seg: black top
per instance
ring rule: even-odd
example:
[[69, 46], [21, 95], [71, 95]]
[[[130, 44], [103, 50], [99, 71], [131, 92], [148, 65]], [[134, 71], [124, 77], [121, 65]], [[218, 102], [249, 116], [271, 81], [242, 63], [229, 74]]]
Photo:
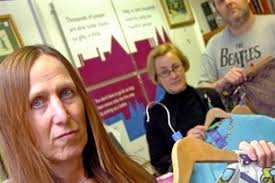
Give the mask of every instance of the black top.
[[[215, 107], [224, 108], [219, 95], [214, 89], [206, 88], [201, 88], [195, 89], [189, 86], [185, 90], [177, 94], [173, 94], [165, 93], [164, 98], [160, 102], [165, 105], [168, 109], [170, 114], [171, 124], [175, 131], [180, 131], [183, 136], [186, 136], [187, 131], [197, 125], [203, 125], [204, 123], [206, 114], [208, 110], [208, 103], [206, 98], [204, 94], [207, 94], [211, 101], [211, 104]], [[172, 137], [173, 131], [169, 128], [167, 118], [167, 113], [165, 109], [160, 105], [156, 104], [148, 110], [150, 122], [146, 122], [146, 115], [144, 125], [145, 123], [146, 136], [149, 147], [149, 151], [151, 160], [151, 164], [155, 167], [158, 172], [162, 174], [167, 172], [168, 169], [171, 164], [171, 153], [174, 142]]]

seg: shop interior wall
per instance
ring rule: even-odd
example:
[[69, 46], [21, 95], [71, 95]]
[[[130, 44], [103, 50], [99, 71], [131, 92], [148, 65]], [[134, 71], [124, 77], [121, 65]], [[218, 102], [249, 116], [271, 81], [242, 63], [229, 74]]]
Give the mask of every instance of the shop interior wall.
[[[11, 14], [14, 20], [16, 25], [25, 45], [38, 44], [48, 44], [54, 47], [60, 51], [69, 59], [69, 53], [61, 33], [55, 20], [50, 4], [53, 0], [10, 0], [8, 1], [0, 1], [0, 14]], [[187, 79], [190, 84], [196, 86], [199, 78], [201, 54], [205, 49], [201, 33], [201, 28], [198, 22], [202, 17], [198, 14], [193, 14], [195, 19], [195, 23], [191, 25], [172, 29], [167, 30], [171, 41], [174, 43], [186, 54], [190, 61], [191, 67], [187, 74]], [[198, 11], [198, 7], [199, 3], [194, 3], [193, 1], [189, 1], [194, 12]], [[158, 0], [156, 0], [158, 4], [164, 22], [167, 23], [164, 13]]]
[[[0, 14], [11, 14], [17, 26], [25, 45], [35, 44], [39, 44], [43, 43], [51, 45], [61, 51], [65, 56], [70, 57], [60, 32], [56, 23], [49, 4], [53, 0], [11, 0], [9, 1], [0, 1]], [[207, 29], [206, 25], [198, 22], [206, 22], [200, 20], [204, 19], [201, 13], [200, 7], [200, 3], [205, 0], [199, 0], [200, 2], [194, 1], [190, 1], [191, 6], [193, 10], [195, 19], [195, 23], [191, 25], [172, 29], [169, 30], [169, 34], [171, 41], [175, 43], [187, 56], [190, 60], [191, 64], [191, 68], [187, 75], [188, 82], [193, 85], [196, 86], [199, 78], [201, 53], [202, 53], [204, 49], [204, 45], [201, 34], [201, 27], [203, 26]], [[163, 21], [167, 22], [158, 0], [157, 0], [159, 5], [159, 8], [163, 16]]]

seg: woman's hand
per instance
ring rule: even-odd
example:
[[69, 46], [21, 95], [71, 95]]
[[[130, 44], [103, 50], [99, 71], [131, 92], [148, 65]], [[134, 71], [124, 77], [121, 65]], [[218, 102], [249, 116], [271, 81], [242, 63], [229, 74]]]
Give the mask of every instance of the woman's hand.
[[190, 137], [199, 139], [204, 140], [205, 138], [205, 134], [207, 129], [206, 127], [201, 125], [198, 125], [188, 131], [186, 137]]
[[259, 141], [253, 141], [250, 143], [244, 141], [240, 143], [239, 148], [239, 149], [244, 151], [249, 157], [252, 160], [257, 161], [258, 166], [263, 167], [271, 167], [273, 162], [275, 161], [275, 145], [271, 142], [267, 142], [263, 140]]

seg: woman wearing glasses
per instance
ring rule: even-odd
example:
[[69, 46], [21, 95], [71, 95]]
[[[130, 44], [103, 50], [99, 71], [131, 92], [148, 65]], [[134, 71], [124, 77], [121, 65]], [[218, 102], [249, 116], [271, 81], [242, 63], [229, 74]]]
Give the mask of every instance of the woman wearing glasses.
[[[219, 95], [215, 90], [208, 88], [201, 88], [196, 89], [187, 84], [185, 75], [189, 68], [189, 62], [185, 55], [176, 47], [168, 42], [153, 49], [150, 53], [147, 60], [147, 68], [149, 76], [154, 83], [162, 86], [165, 91], [165, 95], [158, 105], [154, 105], [149, 108], [145, 121], [145, 126], [147, 139], [151, 161], [151, 163], [160, 174], [164, 174], [168, 171], [171, 164], [171, 152], [174, 142], [172, 136], [175, 131], [180, 131], [182, 135], [200, 139], [204, 139], [206, 129], [203, 125], [207, 111], [208, 111], [209, 107], [218, 107], [224, 109], [224, 108]], [[168, 124], [169, 114], [171, 124]]]

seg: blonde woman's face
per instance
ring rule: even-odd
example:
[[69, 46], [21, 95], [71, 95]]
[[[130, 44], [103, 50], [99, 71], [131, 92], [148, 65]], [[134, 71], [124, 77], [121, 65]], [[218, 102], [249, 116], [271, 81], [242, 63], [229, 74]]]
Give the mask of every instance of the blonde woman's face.
[[165, 55], [157, 57], [155, 60], [155, 65], [158, 81], [159, 84], [169, 93], [174, 94], [178, 93], [182, 91], [186, 88], [185, 70], [180, 59], [174, 54], [170, 52], [169, 52], [165, 54]]
[[35, 62], [30, 71], [30, 87], [29, 100], [31, 111], [29, 118], [30, 122], [36, 138], [36, 142], [39, 149], [43, 154], [46, 157], [52, 162], [56, 163], [70, 160], [74, 158], [82, 158], [82, 151], [87, 142], [86, 123], [84, 105], [75, 85], [67, 70], [62, 63], [52, 56], [46, 55], [41, 55]]

